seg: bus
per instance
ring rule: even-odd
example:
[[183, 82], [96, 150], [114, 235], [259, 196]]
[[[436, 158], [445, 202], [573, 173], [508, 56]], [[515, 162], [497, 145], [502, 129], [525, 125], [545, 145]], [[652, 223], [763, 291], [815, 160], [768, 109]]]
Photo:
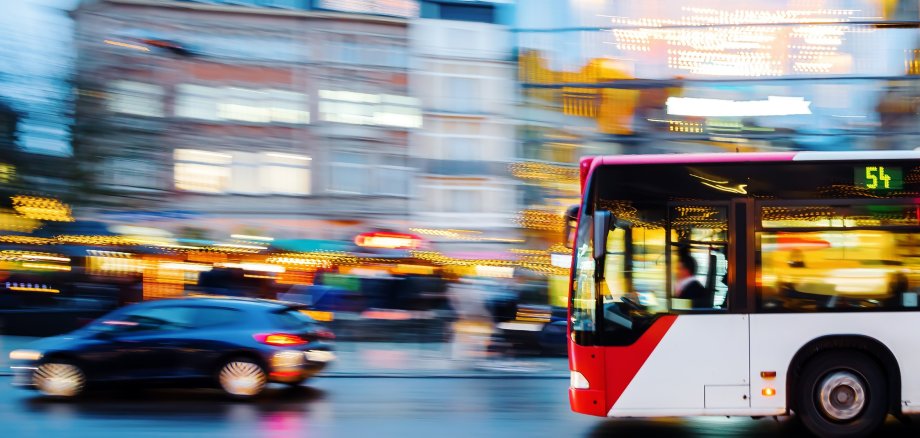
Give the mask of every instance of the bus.
[[569, 397], [573, 412], [611, 417], [699, 416], [775, 416], [795, 414], [810, 431], [820, 436], [864, 436], [876, 430], [890, 414], [900, 417], [920, 410], [920, 362], [920, 151], [879, 151], [871, 152], [791, 152], [613, 156], [583, 158], [580, 164], [583, 201], [567, 213], [566, 238], [574, 249], [569, 292], [567, 337], [571, 375]]

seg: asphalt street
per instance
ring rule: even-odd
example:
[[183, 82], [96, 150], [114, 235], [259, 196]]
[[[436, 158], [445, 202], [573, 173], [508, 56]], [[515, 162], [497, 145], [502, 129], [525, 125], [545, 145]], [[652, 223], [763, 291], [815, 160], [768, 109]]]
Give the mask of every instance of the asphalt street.
[[[321, 378], [295, 389], [274, 388], [257, 402], [228, 402], [218, 394], [206, 391], [125, 390], [91, 394], [76, 402], [61, 402], [44, 399], [33, 392], [9, 387], [9, 377], [0, 377], [0, 423], [5, 436], [67, 437], [230, 436], [253, 437], [534, 437], [649, 437], [670, 436], [749, 437], [796, 436], [802, 434], [800, 427], [789, 419], [711, 418], [639, 420], [613, 420], [577, 415], [569, 411], [566, 393], [568, 381], [563, 379], [509, 377], [505, 378], [368, 378], [351, 377]], [[919, 422], [907, 426], [892, 419], [885, 425], [885, 436], [920, 436]]]

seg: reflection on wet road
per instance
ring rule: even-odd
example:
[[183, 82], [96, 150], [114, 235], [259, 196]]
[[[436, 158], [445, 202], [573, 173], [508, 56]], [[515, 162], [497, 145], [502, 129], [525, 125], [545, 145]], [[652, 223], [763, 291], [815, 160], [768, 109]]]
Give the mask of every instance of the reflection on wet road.
[[[315, 380], [311, 386], [291, 390], [279, 389], [271, 391], [263, 400], [253, 403], [230, 403], [211, 392], [167, 391], [122, 392], [93, 394], [77, 403], [55, 402], [36, 397], [34, 393], [6, 387], [0, 392], [0, 423], [9, 436], [124, 436], [136, 437], [151, 436], [342, 437], [591, 437], [675, 436], [745, 437], [794, 436], [803, 434], [794, 421], [785, 420], [711, 417], [694, 419], [608, 420], [578, 415], [569, 412], [566, 396], [566, 379], [331, 378]], [[919, 436], [920, 426], [907, 426], [890, 419], [884, 431], [887, 436]], [[8, 385], [8, 378], [2, 377], [0, 385]]]

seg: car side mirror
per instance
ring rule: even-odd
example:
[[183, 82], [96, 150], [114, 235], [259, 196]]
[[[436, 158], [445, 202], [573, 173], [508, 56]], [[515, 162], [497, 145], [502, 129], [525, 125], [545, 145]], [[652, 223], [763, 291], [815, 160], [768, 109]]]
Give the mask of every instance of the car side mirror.
[[593, 256], [596, 262], [599, 262], [606, 257], [607, 236], [613, 223], [613, 216], [611, 212], [606, 210], [596, 210], [594, 216], [594, 239]]

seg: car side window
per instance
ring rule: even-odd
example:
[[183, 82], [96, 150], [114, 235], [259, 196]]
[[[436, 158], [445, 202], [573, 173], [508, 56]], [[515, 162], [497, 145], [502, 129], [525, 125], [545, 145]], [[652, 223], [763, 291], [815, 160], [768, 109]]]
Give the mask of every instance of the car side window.
[[122, 329], [121, 331], [132, 332], [157, 331], [173, 331], [187, 329], [192, 327], [192, 313], [190, 308], [179, 306], [167, 306], [163, 307], [145, 308], [125, 313], [119, 322]]
[[192, 309], [192, 323], [196, 328], [200, 328], [222, 326], [232, 324], [241, 321], [242, 315], [240, 311], [234, 309], [215, 307], [201, 307]]

